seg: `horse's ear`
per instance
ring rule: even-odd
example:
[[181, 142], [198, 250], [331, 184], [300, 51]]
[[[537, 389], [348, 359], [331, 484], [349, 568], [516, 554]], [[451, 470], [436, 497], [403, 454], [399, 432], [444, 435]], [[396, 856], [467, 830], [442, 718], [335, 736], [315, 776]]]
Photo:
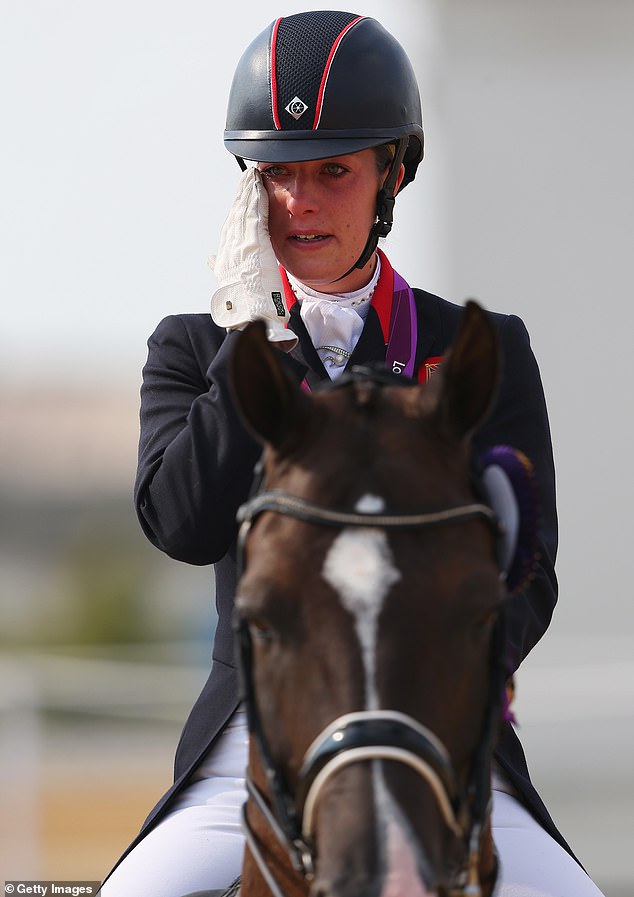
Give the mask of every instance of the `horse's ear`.
[[441, 367], [440, 390], [437, 409], [443, 430], [451, 437], [460, 439], [469, 437], [486, 416], [491, 406], [497, 389], [500, 373], [500, 352], [497, 334], [491, 318], [483, 308], [473, 300], [469, 300], [466, 304], [457, 335]]
[[280, 350], [273, 348], [267, 338], [265, 324], [259, 319], [246, 326], [236, 339], [230, 369], [232, 391], [239, 411], [247, 427], [260, 442], [266, 442], [278, 448], [293, 435], [297, 435], [297, 429], [306, 419], [310, 405], [310, 400], [284, 367]]

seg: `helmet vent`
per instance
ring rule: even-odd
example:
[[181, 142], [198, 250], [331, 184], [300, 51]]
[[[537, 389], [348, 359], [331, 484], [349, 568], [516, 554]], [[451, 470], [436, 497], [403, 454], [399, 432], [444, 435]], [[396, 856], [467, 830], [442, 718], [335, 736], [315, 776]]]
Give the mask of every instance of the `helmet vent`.
[[281, 19], [273, 36], [271, 50], [272, 58], [271, 72], [274, 80], [272, 96], [277, 99], [278, 108], [273, 110], [277, 127], [283, 130], [305, 130], [307, 126], [303, 118], [307, 109], [314, 110], [313, 129], [318, 125], [323, 89], [333, 55], [346, 29], [360, 17], [354, 14], [335, 11], [324, 11], [319, 13], [301, 13]]

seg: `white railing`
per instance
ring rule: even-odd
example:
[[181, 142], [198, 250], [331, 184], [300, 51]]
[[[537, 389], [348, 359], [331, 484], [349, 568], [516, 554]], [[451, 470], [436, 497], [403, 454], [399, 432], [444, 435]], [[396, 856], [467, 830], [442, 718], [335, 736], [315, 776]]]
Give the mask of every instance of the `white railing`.
[[[116, 720], [140, 721], [149, 724], [173, 724], [176, 734], [204, 682], [207, 671], [198, 668], [125, 660], [107, 660], [35, 653], [0, 653], [0, 869], [29, 870], [29, 877], [37, 878], [43, 853], [41, 838], [41, 800], [45, 763], [51, 759], [44, 754], [51, 746], [46, 737], [44, 713], [59, 712]], [[95, 775], [101, 768], [100, 759], [95, 757]]]

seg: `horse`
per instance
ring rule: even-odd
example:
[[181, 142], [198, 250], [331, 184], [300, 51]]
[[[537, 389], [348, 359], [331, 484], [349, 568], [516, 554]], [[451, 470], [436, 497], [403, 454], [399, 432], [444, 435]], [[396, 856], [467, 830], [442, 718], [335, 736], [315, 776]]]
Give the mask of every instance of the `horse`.
[[474, 301], [467, 302], [452, 346], [428, 384], [419, 384], [376, 367], [354, 370], [323, 391], [307, 391], [290, 374], [281, 351], [268, 344], [263, 323], [254, 321], [236, 338], [231, 385], [245, 425], [263, 446], [258, 486], [239, 512], [239, 577], [235, 605], [235, 631], [250, 736], [244, 825], [246, 845], [238, 892], [248, 897], [491, 897], [499, 871], [490, 822], [491, 763], [507, 674], [504, 652], [504, 619], [509, 593], [502, 553], [513, 554], [513, 539], [473, 456], [472, 436], [491, 408], [500, 376], [500, 351], [491, 317]]

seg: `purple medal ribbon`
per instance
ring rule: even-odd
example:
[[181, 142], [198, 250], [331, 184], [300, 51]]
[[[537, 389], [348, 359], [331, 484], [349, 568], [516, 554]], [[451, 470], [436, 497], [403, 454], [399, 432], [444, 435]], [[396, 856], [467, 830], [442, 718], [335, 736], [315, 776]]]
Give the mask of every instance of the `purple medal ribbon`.
[[394, 287], [388, 341], [386, 352], [386, 363], [393, 372], [413, 378], [415, 373], [415, 363], [417, 328], [417, 317], [415, 301], [412, 289], [398, 273], [394, 270]]

